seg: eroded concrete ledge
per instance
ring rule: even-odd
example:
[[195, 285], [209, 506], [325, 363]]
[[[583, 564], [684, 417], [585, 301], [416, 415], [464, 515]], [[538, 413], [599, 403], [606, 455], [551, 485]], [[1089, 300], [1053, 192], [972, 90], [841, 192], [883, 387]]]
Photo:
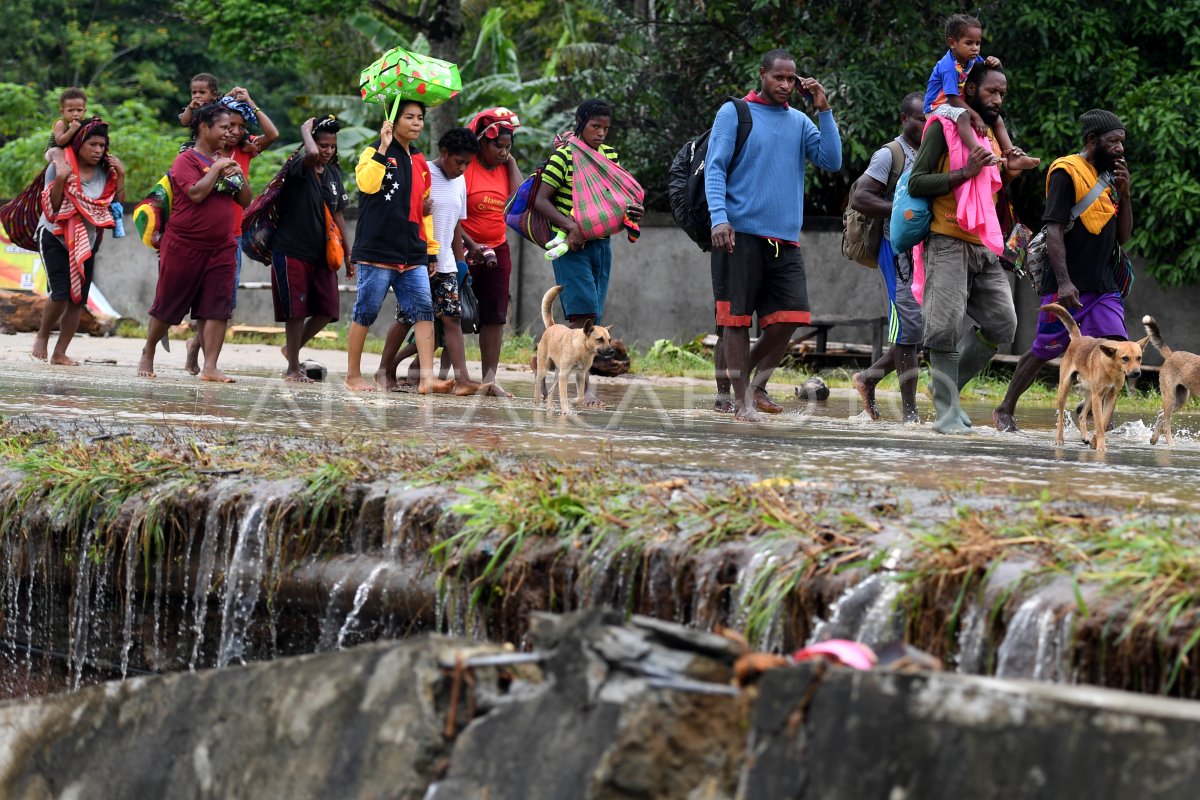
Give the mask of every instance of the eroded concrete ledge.
[[737, 693], [727, 689], [734, 648], [721, 638], [638, 618], [626, 624], [608, 614], [538, 617], [532, 634], [541, 663], [479, 666], [458, 682], [459, 700], [450, 718], [456, 656], [471, 664], [506, 652], [497, 648], [437, 637], [372, 644], [336, 653], [293, 658], [245, 667], [131, 680], [37, 700], [0, 705], [0, 796], [20, 800], [114, 798], [400, 798], [404, 800], [733, 800], [865, 798], [1194, 798], [1200, 795], [1200, 704], [1104, 690], [938, 674], [864, 673], [808, 666], [768, 672], [757, 687]]

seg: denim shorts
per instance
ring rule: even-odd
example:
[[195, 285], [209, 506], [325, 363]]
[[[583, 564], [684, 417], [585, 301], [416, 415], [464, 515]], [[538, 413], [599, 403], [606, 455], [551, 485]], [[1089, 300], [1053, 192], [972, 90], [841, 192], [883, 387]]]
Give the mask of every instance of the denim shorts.
[[357, 296], [351, 317], [355, 323], [368, 327], [373, 324], [378, 316], [390, 287], [397, 300], [398, 313], [415, 322], [432, 321], [434, 317], [431, 288], [428, 271], [424, 265], [401, 271], [356, 262], [357, 273]]
[[596, 325], [602, 321], [610, 276], [612, 259], [610, 239], [588, 240], [580, 251], [569, 251], [552, 262], [556, 283], [564, 287], [560, 297], [564, 313], [566, 317], [592, 316]]

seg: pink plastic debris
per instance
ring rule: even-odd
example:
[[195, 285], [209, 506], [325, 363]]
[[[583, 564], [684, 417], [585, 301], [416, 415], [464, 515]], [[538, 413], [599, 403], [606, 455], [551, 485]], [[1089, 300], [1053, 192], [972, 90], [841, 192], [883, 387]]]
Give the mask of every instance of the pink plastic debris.
[[863, 644], [847, 640], [834, 639], [814, 644], [803, 648], [795, 652], [792, 657], [793, 662], [797, 663], [820, 658], [828, 658], [839, 664], [860, 670], [870, 670], [877, 664], [877, 657], [871, 648]]

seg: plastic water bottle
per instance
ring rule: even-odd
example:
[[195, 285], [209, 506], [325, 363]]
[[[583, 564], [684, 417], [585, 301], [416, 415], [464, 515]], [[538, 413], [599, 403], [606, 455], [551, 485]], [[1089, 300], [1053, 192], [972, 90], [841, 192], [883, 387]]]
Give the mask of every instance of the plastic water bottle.
[[113, 234], [114, 238], [121, 238], [125, 236], [123, 213], [123, 205], [119, 202], [113, 201], [110, 206], [114, 221]]

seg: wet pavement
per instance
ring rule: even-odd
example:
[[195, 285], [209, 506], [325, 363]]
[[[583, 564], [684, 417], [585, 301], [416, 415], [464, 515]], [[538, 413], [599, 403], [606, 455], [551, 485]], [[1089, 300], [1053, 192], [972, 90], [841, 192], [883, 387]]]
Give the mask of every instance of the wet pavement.
[[[1107, 454], [1097, 454], [1080, 443], [1072, 427], [1065, 447], [1054, 446], [1053, 408], [1025, 405], [1019, 417], [1023, 432], [1002, 435], [989, 427], [991, 402], [966, 408], [977, 426], [972, 434], [945, 438], [928, 427], [867, 421], [853, 391], [836, 389], [826, 403], [804, 403], [791, 395], [791, 385], [771, 386], [789, 411], [750, 426], [711, 412], [712, 384], [687, 380], [599, 379], [596, 384], [609, 409], [563, 417], [533, 407], [531, 372], [513, 369], [501, 376], [515, 399], [427, 397], [406, 393], [355, 394], [345, 391], [333, 370], [329, 382], [305, 386], [282, 383], [266, 358], [278, 358], [278, 349], [262, 346], [227, 346], [230, 370], [239, 380], [231, 385], [205, 385], [172, 366], [181, 356], [163, 356], [158, 380], [137, 379], [128, 362], [129, 340], [80, 340], [95, 349], [108, 342], [116, 364], [89, 363], [77, 368], [49, 367], [15, 356], [24, 343], [9, 338], [0, 361], [0, 413], [114, 431], [149, 425], [246, 434], [394, 437], [401, 442], [429, 442], [573, 460], [608, 458], [671, 470], [707, 470], [757, 477], [784, 475], [829, 481], [856, 480], [897, 488], [903, 486], [1007, 489], [1019, 496], [1049, 496], [1192, 511], [1200, 507], [1193, 485], [1200, 466], [1199, 420], [1194, 412], [1175, 415], [1176, 448], [1148, 444], [1153, 418], [1119, 410]], [[899, 418], [895, 396], [884, 396], [880, 406], [885, 418]], [[324, 363], [341, 367], [343, 354], [329, 350], [318, 354]], [[932, 410], [922, 397], [922, 412], [927, 418]], [[368, 355], [363, 367], [375, 366]]]

